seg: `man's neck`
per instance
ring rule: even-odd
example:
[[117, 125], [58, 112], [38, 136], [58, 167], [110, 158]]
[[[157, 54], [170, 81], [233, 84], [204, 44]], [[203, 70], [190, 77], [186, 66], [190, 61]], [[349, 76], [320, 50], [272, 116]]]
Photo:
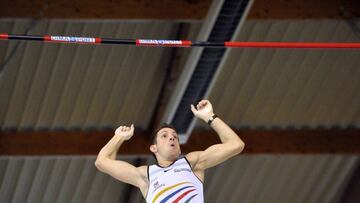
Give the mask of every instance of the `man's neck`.
[[173, 160], [158, 159], [158, 165], [165, 168], [166, 167], [167, 167], [173, 163], [173, 162], [177, 160], [177, 158]]

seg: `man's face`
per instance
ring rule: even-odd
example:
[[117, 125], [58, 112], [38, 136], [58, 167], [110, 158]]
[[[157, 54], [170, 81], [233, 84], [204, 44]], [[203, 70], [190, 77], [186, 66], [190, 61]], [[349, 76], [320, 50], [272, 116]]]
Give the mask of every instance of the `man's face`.
[[170, 128], [163, 128], [157, 132], [155, 148], [155, 152], [152, 149], [153, 153], [157, 153], [161, 156], [167, 159], [176, 159], [180, 154], [181, 153], [179, 141], [177, 134], [175, 130]]

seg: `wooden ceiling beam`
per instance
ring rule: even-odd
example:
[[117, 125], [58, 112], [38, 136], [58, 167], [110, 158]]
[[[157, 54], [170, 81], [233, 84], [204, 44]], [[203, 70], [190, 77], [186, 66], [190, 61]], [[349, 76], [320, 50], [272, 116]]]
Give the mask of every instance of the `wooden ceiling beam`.
[[[62, 19], [143, 19], [180, 20], [203, 20], [206, 16], [212, 1], [212, 0], [139, 0], [135, 1], [131, 0], [120, 0], [122, 1], [106, 0], [99, 1], [93, 0], [81, 0], [69, 1], [57, 0], [49, 1], [41, 0], [37, 1], [19, 0], [13, 0], [11, 1], [0, 1], [0, 17], [4, 18], [24, 18], [47, 19], [59, 18]], [[344, 8], [347, 12], [359, 17], [360, 13], [360, 1], [356, 0], [272, 0], [265, 1], [263, 0], [255, 0], [249, 13], [248, 19], [297, 19], [342, 18], [344, 14], [341, 9]]]
[[170, 1], [166, 0], [139, 0], [135, 1], [131, 0], [120, 0], [122, 1], [104, 0], [100, 1], [96, 0], [74, 0], [70, 1], [58, 0], [46, 1], [42, 0], [38, 1], [18, 0], [14, 0], [10, 1], [0, 1], [0, 17], [6, 17], [10, 18], [14, 17], [25, 18], [35, 18], [46, 19], [50, 18], [75, 19], [159, 19], [163, 20], [182, 19], [202, 19], [205, 17], [212, 0], [174, 0]]
[[360, 1], [356, 0], [325, 0], [327, 1], [319, 0], [266, 0], [268, 1], [260, 0], [255, 0], [251, 9], [248, 16], [248, 19], [314, 19], [337, 19], [342, 18], [346, 15], [351, 15], [360, 16]]
[[[243, 153], [252, 154], [312, 154], [321, 153], [360, 154], [360, 130], [352, 129], [347, 130], [273, 130], [269, 131], [247, 130], [242, 130], [237, 132], [247, 145]], [[0, 133], [0, 155], [96, 155], [99, 151], [113, 136], [113, 132], [80, 132], [28, 132], [24, 133], [14, 132], [4, 132]], [[198, 150], [203, 150], [211, 145], [220, 142], [214, 131], [195, 131], [190, 138], [187, 144], [182, 146], [182, 153]], [[137, 130], [133, 138], [122, 146], [119, 153], [130, 155], [150, 154], [148, 147], [148, 137], [146, 133]]]

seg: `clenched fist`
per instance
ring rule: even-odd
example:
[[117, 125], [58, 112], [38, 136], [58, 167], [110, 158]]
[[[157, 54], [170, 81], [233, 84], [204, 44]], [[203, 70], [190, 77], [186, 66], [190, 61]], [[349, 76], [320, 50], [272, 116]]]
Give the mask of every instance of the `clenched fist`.
[[128, 140], [133, 136], [134, 132], [134, 126], [133, 123], [130, 127], [126, 126], [122, 126], [118, 127], [115, 131], [115, 135], [118, 136], [125, 138], [124, 139], [124, 140]]
[[202, 100], [196, 105], [196, 109], [193, 104], [192, 106], [191, 104], [191, 109], [193, 113], [196, 117], [201, 119], [205, 121], [206, 122], [208, 121], [210, 117], [214, 115], [213, 110], [213, 108], [211, 104], [208, 100]]

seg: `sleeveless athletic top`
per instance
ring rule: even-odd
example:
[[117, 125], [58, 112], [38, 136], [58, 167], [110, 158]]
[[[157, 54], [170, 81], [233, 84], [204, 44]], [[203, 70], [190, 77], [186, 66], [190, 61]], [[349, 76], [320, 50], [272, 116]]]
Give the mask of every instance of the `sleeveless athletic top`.
[[187, 159], [184, 157], [179, 159], [174, 162], [169, 166], [165, 168], [158, 165], [152, 165], [148, 166], [148, 170], [149, 186], [146, 198], [147, 203], [204, 203], [203, 190], [203, 185], [202, 183], [193, 172], [189, 163]]

